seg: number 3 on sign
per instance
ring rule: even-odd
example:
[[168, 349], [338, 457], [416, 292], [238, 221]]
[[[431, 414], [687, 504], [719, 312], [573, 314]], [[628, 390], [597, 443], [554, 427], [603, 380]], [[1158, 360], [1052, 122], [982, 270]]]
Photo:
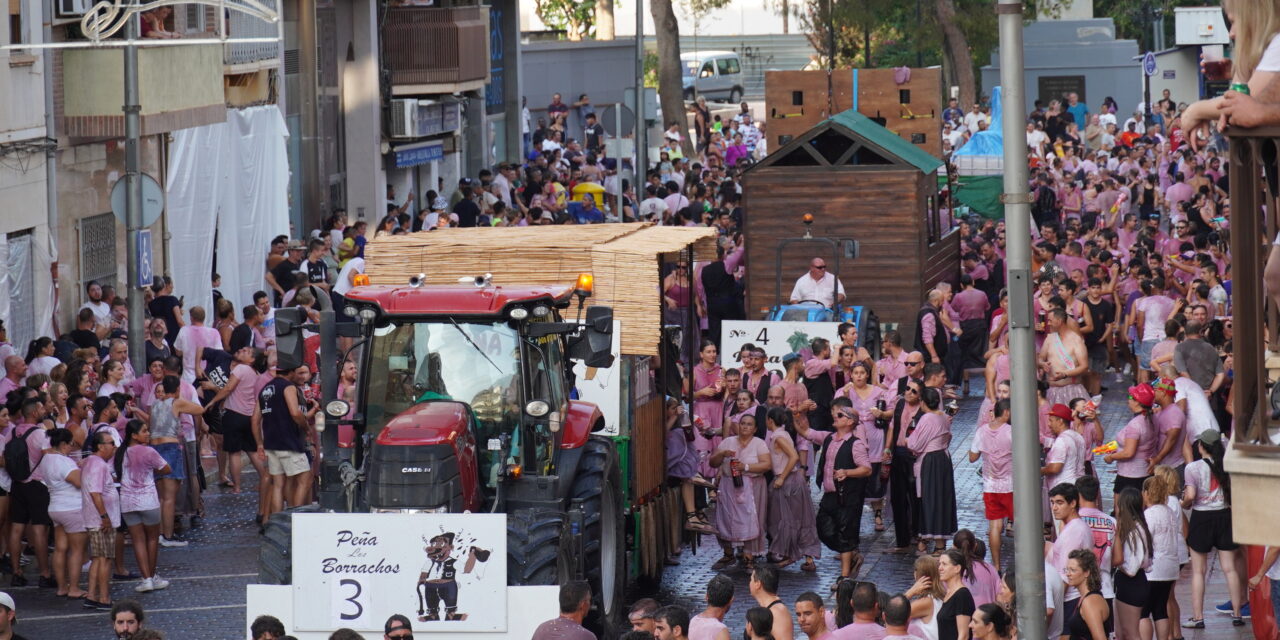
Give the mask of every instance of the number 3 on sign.
[[331, 583], [332, 587], [331, 608], [331, 617], [335, 626], [340, 627], [355, 627], [365, 620], [367, 609], [367, 595], [364, 587], [358, 580], [346, 578]]

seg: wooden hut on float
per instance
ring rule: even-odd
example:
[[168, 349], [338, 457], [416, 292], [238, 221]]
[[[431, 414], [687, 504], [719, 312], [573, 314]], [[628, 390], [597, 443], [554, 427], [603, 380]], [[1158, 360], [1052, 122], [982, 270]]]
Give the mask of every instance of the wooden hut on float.
[[959, 239], [948, 212], [941, 211], [937, 173], [943, 162], [865, 116], [849, 109], [818, 124], [746, 170], [742, 178], [748, 272], [747, 308], [749, 317], [759, 317], [776, 302], [774, 277], [758, 277], [780, 269], [783, 276], [782, 297], [787, 297], [796, 278], [804, 275], [813, 256], [829, 257], [830, 249], [821, 245], [791, 244], [784, 249], [780, 264], [776, 264], [779, 240], [804, 234], [802, 214], [814, 214], [813, 236], [849, 237], [859, 241], [859, 256], [853, 260], [843, 259], [839, 276], [847, 294], [847, 304], [866, 306], [878, 315], [881, 324], [896, 323], [908, 349], [914, 337], [916, 315], [927, 291], [941, 281], [958, 281], [960, 256]]

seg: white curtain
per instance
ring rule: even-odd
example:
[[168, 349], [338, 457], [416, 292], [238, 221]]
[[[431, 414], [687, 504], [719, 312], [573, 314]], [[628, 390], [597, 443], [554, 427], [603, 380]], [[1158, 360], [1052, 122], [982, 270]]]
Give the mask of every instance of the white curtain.
[[253, 292], [264, 288], [265, 257], [272, 236], [288, 233], [288, 194], [287, 131], [280, 110], [272, 105], [227, 111], [227, 122], [175, 132], [171, 147], [167, 189], [170, 271], [175, 282], [175, 295], [185, 296], [186, 308], [204, 306], [212, 318], [210, 280], [217, 235], [217, 270], [222, 279], [221, 292], [238, 308], [251, 303]]

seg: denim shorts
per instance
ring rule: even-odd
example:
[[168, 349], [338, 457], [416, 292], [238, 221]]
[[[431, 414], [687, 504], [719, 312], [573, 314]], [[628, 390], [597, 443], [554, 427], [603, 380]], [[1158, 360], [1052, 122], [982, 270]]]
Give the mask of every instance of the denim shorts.
[[168, 463], [171, 470], [169, 474], [156, 476], [156, 479], [170, 479], [181, 480], [186, 477], [185, 450], [184, 445], [180, 443], [166, 443], [149, 445]]
[[1140, 369], [1148, 369], [1150, 366], [1151, 353], [1154, 346], [1161, 341], [1156, 340], [1144, 340], [1139, 343], [1137, 353], [1138, 365]]

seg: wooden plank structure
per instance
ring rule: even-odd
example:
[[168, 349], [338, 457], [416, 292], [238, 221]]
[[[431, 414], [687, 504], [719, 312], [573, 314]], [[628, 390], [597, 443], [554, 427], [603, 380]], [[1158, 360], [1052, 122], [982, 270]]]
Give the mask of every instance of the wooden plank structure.
[[936, 172], [943, 162], [850, 109], [818, 124], [748, 169], [742, 179], [748, 271], [747, 314], [754, 318], [775, 303], [774, 269], [781, 268], [783, 304], [797, 278], [806, 274], [809, 261], [816, 256], [829, 258], [830, 249], [819, 245], [791, 244], [784, 251], [781, 265], [776, 266], [778, 239], [803, 236], [801, 215], [814, 214], [813, 235], [821, 237], [852, 237], [860, 242], [860, 256], [855, 260], [842, 260], [840, 277], [850, 304], [867, 306], [878, 315], [881, 323], [896, 323], [908, 349], [915, 332], [915, 317], [927, 291], [941, 281], [959, 280], [959, 235], [938, 207]]
[[828, 79], [826, 70], [769, 71], [765, 73], [765, 117], [769, 148], [780, 148], [833, 115], [852, 109], [884, 126], [892, 132], [917, 145], [921, 150], [936, 156], [941, 156], [942, 79], [940, 68], [910, 68], [910, 79], [900, 85], [895, 80], [896, 69], [835, 69], [831, 76], [831, 103], [828, 99]]
[[504, 283], [572, 285], [581, 272], [591, 272], [595, 279], [593, 303], [613, 307], [614, 315], [625, 326], [619, 345], [623, 355], [657, 355], [662, 321], [658, 259], [664, 256], [674, 260], [676, 254], [692, 247], [694, 260], [714, 260], [717, 232], [712, 228], [656, 226], [650, 223], [450, 229], [383, 237], [369, 242], [365, 250], [371, 284], [406, 284], [410, 277], [425, 273], [427, 285], [455, 284], [460, 278], [490, 273], [498, 286]]

